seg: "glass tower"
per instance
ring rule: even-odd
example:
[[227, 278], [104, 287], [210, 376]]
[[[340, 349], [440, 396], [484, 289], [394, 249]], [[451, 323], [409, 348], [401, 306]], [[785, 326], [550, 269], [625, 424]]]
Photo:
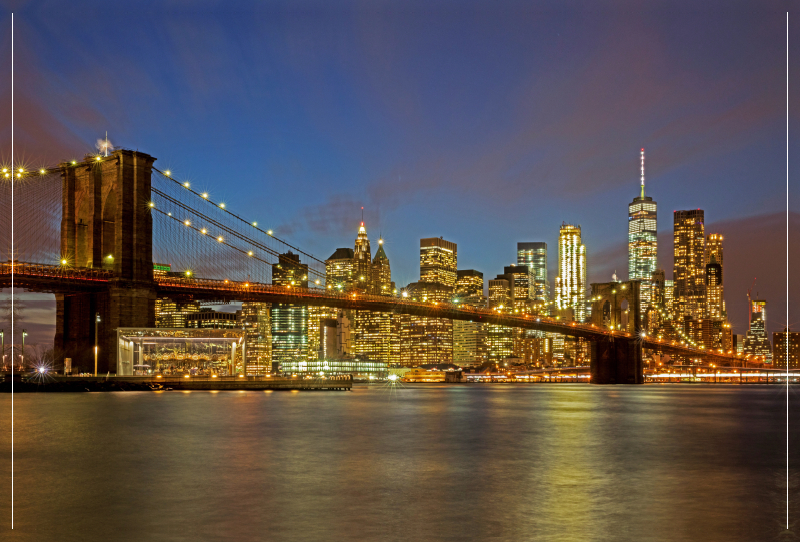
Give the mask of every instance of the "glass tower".
[[572, 320], [579, 322], [584, 322], [586, 315], [586, 304], [585, 300], [586, 282], [586, 249], [581, 240], [581, 227], [564, 223], [560, 229], [559, 242], [559, 274], [556, 278], [555, 289], [555, 299], [556, 309], [560, 311], [572, 310]]
[[645, 196], [644, 173], [644, 149], [641, 149], [641, 194], [629, 204], [628, 223], [629, 269], [629, 280], [640, 280], [640, 308], [641, 314], [645, 313], [646, 308], [650, 305], [653, 291], [652, 276], [657, 267], [657, 204], [651, 197]]
[[532, 286], [532, 298], [542, 301], [549, 301], [550, 291], [547, 273], [547, 244], [544, 242], [519, 242], [517, 245], [517, 264], [527, 266], [530, 272], [530, 278]]
[[420, 282], [431, 282], [445, 285], [454, 289], [457, 281], [457, 245], [442, 238], [428, 238], [420, 240]]

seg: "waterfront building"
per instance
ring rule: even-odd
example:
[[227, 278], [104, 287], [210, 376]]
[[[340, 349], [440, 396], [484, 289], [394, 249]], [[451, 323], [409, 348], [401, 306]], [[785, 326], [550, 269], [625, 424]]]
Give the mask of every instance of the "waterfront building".
[[[309, 360], [308, 323], [309, 315], [307, 306], [301, 305], [279, 303], [272, 304], [271, 313], [272, 335], [272, 362], [281, 364], [291, 361]], [[308, 265], [300, 262], [300, 257], [290, 251], [279, 255], [278, 263], [272, 265], [272, 284], [289, 288], [308, 288]]]
[[517, 264], [521, 266], [527, 266], [530, 274], [531, 294], [531, 298], [541, 301], [548, 301], [550, 298], [550, 291], [547, 270], [547, 244], [544, 242], [517, 242]]
[[673, 271], [674, 289], [673, 312], [678, 321], [690, 315], [698, 320], [706, 315], [705, 246], [704, 223], [704, 210], [696, 210], [674, 211], [674, 266]]
[[[402, 366], [413, 367], [425, 364], [438, 364], [453, 363], [453, 321], [448, 319], [405, 315], [398, 315], [400, 362]], [[403, 292], [403, 297], [415, 301], [427, 303], [442, 302], [450, 302], [453, 296], [453, 288], [437, 282], [425, 282], [421, 281], [407, 285]]]
[[272, 351], [271, 318], [271, 304], [260, 302], [243, 302], [240, 314], [240, 326], [245, 332], [245, 348], [248, 374], [267, 374], [271, 372]]
[[706, 283], [706, 304], [708, 316], [712, 318], [721, 318], [726, 315], [725, 304], [723, 296], [723, 255], [722, 246], [723, 236], [719, 234], [709, 234], [706, 239], [706, 267], [705, 271]]
[[564, 223], [560, 229], [559, 242], [559, 274], [556, 278], [555, 288], [556, 292], [555, 301], [556, 309], [562, 318], [584, 323], [586, 316], [586, 301], [585, 296], [586, 286], [586, 249], [581, 240], [581, 227]]
[[773, 332], [773, 365], [775, 368], [795, 370], [800, 369], [800, 332], [793, 332], [787, 327], [781, 332]]
[[440, 238], [428, 238], [420, 240], [420, 282], [438, 283], [455, 289], [457, 278], [457, 244]]
[[200, 301], [190, 300], [176, 301], [167, 297], [158, 297], [155, 301], [155, 326], [161, 328], [183, 328], [187, 327], [187, 316], [193, 314], [198, 313], [201, 309]]
[[767, 362], [771, 361], [772, 351], [766, 329], [766, 323], [767, 319], [766, 308], [767, 301], [762, 299], [751, 299], [749, 311], [750, 317], [749, 329], [744, 340], [743, 353], [763, 357]]
[[[453, 320], [453, 364], [463, 367], [479, 365], [486, 361], [486, 351], [484, 327], [482, 323], [474, 321]], [[486, 308], [486, 298], [484, 294], [484, 281], [482, 272], [474, 270], [458, 270], [456, 289], [454, 296], [454, 302], [480, 308]]]
[[628, 246], [629, 268], [629, 280], [641, 280], [640, 293], [640, 310], [643, 315], [651, 302], [652, 290], [652, 275], [656, 271], [657, 261], [657, 203], [650, 197], [645, 195], [644, 154], [644, 149], [641, 149], [641, 193], [628, 205]]

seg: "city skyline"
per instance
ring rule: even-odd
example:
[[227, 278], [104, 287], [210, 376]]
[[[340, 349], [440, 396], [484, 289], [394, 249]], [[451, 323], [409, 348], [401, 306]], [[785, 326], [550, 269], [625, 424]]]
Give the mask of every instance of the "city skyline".
[[[747, 332], [746, 291], [756, 276], [761, 297], [769, 299], [772, 314], [785, 314], [783, 237], [772, 232], [783, 231], [782, 94], [782, 64], [764, 59], [782, 58], [783, 42], [776, 37], [783, 21], [766, 10], [732, 10], [718, 17], [714, 32], [689, 32], [689, 38], [676, 39], [685, 28], [696, 29], [697, 20], [679, 13], [666, 20], [652, 10], [632, 14], [609, 8], [590, 23], [567, 13], [544, 13], [518, 6], [492, 9], [481, 18], [462, 10], [439, 30], [419, 28], [427, 45], [458, 44], [456, 51], [438, 46], [427, 56], [409, 40], [407, 30], [420, 21], [411, 11], [362, 19], [343, 9], [333, 29], [274, 3], [245, 22], [238, 12], [227, 10], [224, 17], [195, 17], [191, 23], [144, 17], [114, 36], [101, 23], [96, 42], [76, 39], [32, 9], [18, 12], [18, 81], [34, 91], [18, 103], [17, 153], [32, 162], [61, 160], [89, 152], [107, 129], [111, 142], [158, 155], [158, 167], [169, 168], [322, 258], [348, 239], [362, 207], [372, 231], [382, 232], [398, 285], [416, 281], [418, 239], [442, 236], [460, 245], [459, 267], [477, 269], [489, 278], [514, 261], [517, 242], [546, 242], [551, 249], [548, 274], [551, 291], [556, 276], [558, 223], [580, 223], [588, 252], [587, 283], [607, 281], [615, 270], [624, 279], [627, 265], [626, 208], [639, 185], [638, 149], [648, 149], [647, 187], [662, 209], [658, 266], [671, 278], [672, 233], [664, 217], [674, 209], [704, 208], [710, 230], [726, 236], [725, 296], [729, 315], [738, 334]], [[125, 58], [140, 79], [92, 79], [90, 75]], [[477, 45], [510, 52], [492, 67], [465, 63], [466, 56], [480, 54]], [[30, 297], [29, 318], [47, 320], [50, 301]], [[238, 47], [248, 35], [261, 35], [276, 24], [285, 25], [254, 47]], [[255, 78], [270, 100], [241, 91]], [[798, 208], [791, 200], [791, 232], [800, 231]], [[131, 40], [143, 43], [141, 56], [121, 48]], [[119, 13], [114, 5], [95, 16], [98, 23]], [[213, 112], [197, 105], [214, 96], [219, 106]], [[235, 50], [246, 60], [233, 66], [224, 61]], [[48, 98], [63, 87], [76, 91], [57, 101]], [[324, 93], [353, 96], [351, 100], [317, 99]], [[60, 20], [73, 21], [81, 10], [71, 8]], [[506, 35], [498, 36], [489, 22], [502, 22]], [[340, 50], [322, 48], [324, 40], [340, 43]], [[191, 39], [198, 31], [211, 38], [206, 43]], [[574, 61], [596, 50], [591, 63]], [[296, 41], [293, 36], [316, 36], [321, 40]], [[196, 57], [207, 58], [208, 65], [197, 66]], [[210, 128], [224, 137], [208, 139]], [[386, 38], [403, 46], [386, 48]], [[356, 71], [340, 62], [351, 58]], [[771, 332], [782, 324], [770, 319]]]

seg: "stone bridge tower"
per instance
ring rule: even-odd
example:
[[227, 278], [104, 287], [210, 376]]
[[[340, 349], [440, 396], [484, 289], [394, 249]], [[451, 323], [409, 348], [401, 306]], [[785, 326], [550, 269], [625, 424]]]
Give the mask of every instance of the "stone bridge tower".
[[147, 154], [128, 150], [118, 150], [106, 157], [89, 157], [80, 163], [60, 163], [62, 186], [61, 256], [71, 267], [101, 268], [113, 271], [113, 277], [104, 292], [58, 294], [55, 348], [65, 356], [73, 358], [73, 366], [84, 371], [93, 370], [95, 315], [100, 313], [98, 373], [116, 372], [116, 331], [118, 327], [154, 327], [155, 289], [152, 258], [152, 218], [150, 210], [152, 165], [155, 159]]
[[[591, 284], [592, 314], [591, 323], [598, 327], [619, 331], [619, 337], [612, 337], [592, 342], [591, 371], [591, 382], [601, 384], [639, 384], [644, 382], [641, 340], [638, 335], [642, 330], [642, 323], [640, 311], [640, 281], [635, 281], [599, 283]], [[630, 337], [624, 337], [625, 332], [630, 333]]]

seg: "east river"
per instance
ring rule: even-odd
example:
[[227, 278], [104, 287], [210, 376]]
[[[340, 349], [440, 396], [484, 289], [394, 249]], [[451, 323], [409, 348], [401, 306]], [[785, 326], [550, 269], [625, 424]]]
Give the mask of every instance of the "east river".
[[11, 483], [10, 436], [11, 396], [3, 393], [0, 525], [1, 540], [50, 541], [348, 540], [737, 541], [796, 540], [800, 524], [800, 386], [791, 389], [791, 531], [786, 533], [785, 386], [651, 384], [632, 387], [577, 384], [356, 385], [352, 392], [153, 392], [14, 394], [15, 530], [9, 532]]

